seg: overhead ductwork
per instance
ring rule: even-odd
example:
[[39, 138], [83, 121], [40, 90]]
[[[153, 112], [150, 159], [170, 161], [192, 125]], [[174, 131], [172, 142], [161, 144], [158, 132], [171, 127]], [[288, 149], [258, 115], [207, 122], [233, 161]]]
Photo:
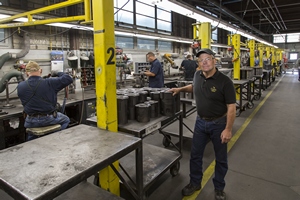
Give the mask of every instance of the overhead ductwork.
[[7, 61], [12, 58], [16, 59], [24, 57], [29, 51], [30, 49], [30, 38], [28, 34], [26, 32], [24, 35], [24, 48], [18, 53], [10, 53], [8, 52], [0, 56], [0, 71], [2, 67], [5, 63]]

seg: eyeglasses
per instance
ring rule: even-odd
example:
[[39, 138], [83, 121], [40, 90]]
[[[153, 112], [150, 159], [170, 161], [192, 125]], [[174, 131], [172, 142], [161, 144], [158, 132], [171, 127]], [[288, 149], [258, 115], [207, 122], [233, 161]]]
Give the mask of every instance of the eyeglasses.
[[207, 61], [213, 61], [211, 60], [215, 58], [207, 57], [206, 58], [199, 60], [198, 61], [198, 62], [203, 63], [205, 61], [209, 62]]

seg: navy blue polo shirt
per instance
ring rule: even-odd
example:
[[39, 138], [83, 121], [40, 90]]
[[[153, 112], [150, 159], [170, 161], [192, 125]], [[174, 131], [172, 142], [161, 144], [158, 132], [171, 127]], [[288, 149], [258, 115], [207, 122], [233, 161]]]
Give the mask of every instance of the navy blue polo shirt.
[[156, 59], [151, 63], [150, 72], [151, 72], [155, 74], [155, 76], [149, 76], [149, 87], [154, 88], [160, 88], [164, 87], [164, 75], [163, 68], [160, 62]]
[[184, 72], [185, 80], [188, 81], [192, 81], [194, 76], [194, 72], [195, 73], [198, 66], [197, 62], [195, 60], [187, 59], [188, 60], [183, 60], [181, 64], [184, 68]]
[[236, 103], [236, 94], [233, 82], [229, 77], [218, 71], [218, 68], [216, 73], [212, 76], [206, 79], [201, 69], [194, 74], [193, 87], [194, 97], [196, 101], [197, 111], [198, 116], [203, 117], [211, 118], [220, 117], [227, 113], [227, 104], [231, 104]]
[[[31, 76], [25, 81], [19, 83], [17, 87], [17, 92], [22, 104], [24, 108], [24, 112], [30, 115], [39, 113], [43, 114], [47, 114], [51, 113], [56, 110], [57, 98], [57, 93], [64, 88], [73, 82], [73, 79], [69, 75], [59, 71], [58, 76], [60, 77], [43, 79], [42, 77], [38, 76]], [[35, 89], [37, 91], [34, 93]]]

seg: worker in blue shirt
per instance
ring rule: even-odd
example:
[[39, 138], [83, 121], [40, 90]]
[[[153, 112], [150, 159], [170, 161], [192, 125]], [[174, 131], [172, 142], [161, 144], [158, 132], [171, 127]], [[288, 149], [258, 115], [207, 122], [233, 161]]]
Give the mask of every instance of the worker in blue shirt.
[[[61, 124], [61, 130], [67, 128], [70, 120], [67, 116], [61, 113], [56, 111], [57, 99], [57, 93], [64, 88], [73, 82], [72, 77], [65, 73], [61, 72], [52, 72], [51, 75], [58, 77], [44, 79], [41, 77], [42, 73], [42, 70], [37, 62], [29, 61], [25, 69], [28, 79], [18, 84], [17, 89], [17, 93], [19, 97], [24, 108], [24, 112], [26, 115], [24, 126], [26, 128], [31, 128], [42, 127], [57, 124]], [[32, 140], [38, 137], [34, 135], [28, 134], [27, 140]]]
[[154, 88], [160, 88], [164, 87], [164, 75], [163, 68], [161, 64], [155, 56], [156, 55], [152, 52], [147, 53], [147, 59], [151, 64], [150, 70], [146, 70], [143, 74], [149, 77], [149, 87]]

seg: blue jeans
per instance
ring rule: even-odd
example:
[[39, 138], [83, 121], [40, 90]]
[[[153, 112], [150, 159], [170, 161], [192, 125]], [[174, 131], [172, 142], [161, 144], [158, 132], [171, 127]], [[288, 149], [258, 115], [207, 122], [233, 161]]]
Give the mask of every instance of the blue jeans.
[[[52, 115], [43, 116], [33, 117], [27, 116], [25, 120], [24, 126], [25, 128], [29, 128], [42, 127], [51, 125], [60, 124], [61, 126], [61, 130], [66, 129], [70, 121], [69, 117], [59, 112], [57, 112], [57, 114], [56, 118]], [[28, 134], [27, 139], [28, 141], [31, 140], [38, 138], [38, 136], [30, 134]]]
[[190, 162], [190, 183], [194, 185], [200, 185], [202, 180], [203, 174], [202, 170], [203, 158], [205, 147], [209, 140], [211, 140], [213, 144], [214, 148], [216, 162], [215, 169], [215, 175], [213, 181], [215, 189], [219, 190], [223, 190], [225, 186], [225, 182], [224, 178], [228, 170], [227, 153], [227, 143], [222, 144], [221, 141], [220, 136], [222, 132], [226, 126], [226, 116], [213, 121], [206, 121], [201, 119], [197, 117], [195, 125], [192, 143]]

